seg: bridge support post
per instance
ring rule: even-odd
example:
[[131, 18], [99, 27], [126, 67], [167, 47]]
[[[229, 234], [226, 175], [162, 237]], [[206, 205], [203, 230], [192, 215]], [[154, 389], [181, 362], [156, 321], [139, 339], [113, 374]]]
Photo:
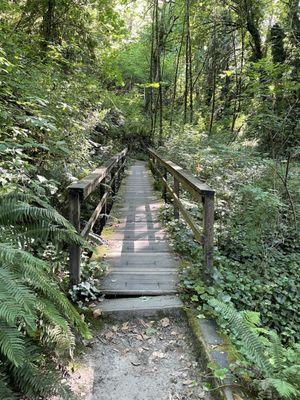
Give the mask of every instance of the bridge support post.
[[112, 196], [115, 196], [116, 192], [116, 182], [117, 178], [116, 173], [116, 168], [113, 168], [111, 172], [111, 179], [112, 183], [111, 184]]
[[[71, 285], [78, 285], [80, 281], [80, 272], [81, 250], [79, 244], [71, 244], [69, 248], [70, 277], [70, 281]], [[80, 233], [80, 200], [79, 193], [74, 191], [69, 191], [69, 200], [70, 214], [69, 218], [71, 223], [75, 228], [79, 235]]]
[[[176, 178], [175, 176], [174, 179], [174, 192], [179, 199], [179, 182]], [[175, 219], [179, 219], [179, 210], [175, 202], [174, 203], [174, 217]]]
[[213, 251], [214, 226], [214, 225], [214, 194], [208, 195], [203, 195], [203, 217], [204, 221], [203, 238], [203, 251], [204, 255], [203, 270], [203, 278], [206, 284], [212, 284]]
[[[167, 201], [167, 188], [165, 184], [164, 183], [163, 181], [162, 194], [162, 196], [164, 200], [165, 204]], [[166, 181], [167, 181], [168, 177], [167, 170], [166, 168], [163, 168], [163, 176]]]
[[[101, 223], [101, 230], [103, 229], [106, 223], [107, 204], [107, 202], [106, 201], [102, 209], [101, 210], [100, 215], [102, 214], [101, 220], [100, 225]], [[106, 192], [106, 179], [103, 179], [101, 184], [100, 187], [100, 201]]]

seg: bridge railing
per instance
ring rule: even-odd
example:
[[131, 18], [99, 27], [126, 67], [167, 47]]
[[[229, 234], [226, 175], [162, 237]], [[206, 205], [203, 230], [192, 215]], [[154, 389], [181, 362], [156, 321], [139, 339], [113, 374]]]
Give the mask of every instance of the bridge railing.
[[[124, 171], [128, 150], [126, 147], [124, 150], [111, 158], [102, 166], [98, 168], [84, 178], [71, 184], [68, 188], [69, 198], [69, 220], [74, 226], [76, 230], [82, 237], [87, 238], [94, 226], [100, 214], [106, 214], [106, 208], [108, 199], [115, 194], [117, 187], [121, 180], [122, 174]], [[75, 244], [71, 244], [69, 249], [70, 267], [70, 280], [72, 285], [77, 285], [80, 281], [81, 246]], [[81, 228], [81, 206], [91, 193], [95, 191], [100, 185], [100, 201], [87, 222], [82, 230]]]
[[[203, 278], [205, 282], [209, 284], [212, 278], [213, 254], [214, 226], [214, 196], [215, 192], [204, 182], [196, 178], [190, 173], [179, 166], [170, 161], [163, 159], [157, 152], [150, 148], [148, 150], [152, 172], [158, 175], [162, 181], [163, 187], [163, 198], [167, 202], [167, 192], [171, 196], [174, 206], [174, 215], [178, 220], [180, 214], [185, 221], [190, 227], [194, 235], [195, 240], [203, 246], [204, 261], [203, 262]], [[203, 206], [203, 227], [200, 229], [194, 219], [186, 209], [180, 199], [180, 189], [181, 187], [191, 194], [196, 201], [202, 202]], [[173, 187], [169, 182], [168, 177], [170, 174], [173, 179]]]

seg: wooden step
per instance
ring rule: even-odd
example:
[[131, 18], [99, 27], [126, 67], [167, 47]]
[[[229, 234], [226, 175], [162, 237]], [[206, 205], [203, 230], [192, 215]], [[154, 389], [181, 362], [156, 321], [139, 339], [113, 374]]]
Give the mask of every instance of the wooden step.
[[124, 240], [108, 240], [108, 247], [112, 252], [118, 251], [122, 251], [122, 253], [151, 252], [169, 252], [170, 248], [164, 240], [159, 241], [151, 240], [153, 241], [145, 240], [132, 241]]
[[115, 221], [111, 220], [111, 224], [110, 224], [114, 229], [119, 231], [123, 230], [127, 230], [144, 231], [158, 229], [162, 229], [161, 225], [159, 222], [155, 222], [139, 221], [124, 221], [119, 220]]
[[[121, 230], [117, 229], [113, 234], [113, 239], [109, 239], [108, 238], [109, 242], [110, 242], [114, 240], [119, 241], [117, 240], [131, 241], [129, 240], [138, 241], [142, 241], [146, 240], [151, 241], [158, 241], [163, 240], [166, 238], [166, 234], [164, 230], [160, 229], [153, 229], [141, 231], [129, 230]], [[109, 238], [111, 237], [108, 232], [106, 236], [105, 230], [102, 235], [102, 236], [105, 240], [107, 236]]]
[[177, 266], [177, 264], [174, 257], [173, 257], [168, 253], [147, 253], [143, 252], [129, 253], [123, 253], [121, 251], [113, 253], [108, 252], [104, 260], [114, 267], [128, 267], [137, 266], [146, 267], [169, 268], [173, 268]]
[[147, 274], [143, 273], [134, 273], [130, 274], [122, 273], [117, 273], [113, 271], [104, 279], [99, 289], [104, 293], [119, 293], [144, 294], [155, 293], [153, 294], [162, 293], [176, 293], [177, 275], [168, 273], [169, 272]]
[[184, 306], [178, 296], [164, 295], [166, 296], [150, 296], [136, 297], [116, 299], [106, 299], [99, 305], [94, 308], [100, 310], [104, 313], [111, 313], [123, 311], [140, 311], [157, 310], [157, 311], [164, 310], [180, 309]]

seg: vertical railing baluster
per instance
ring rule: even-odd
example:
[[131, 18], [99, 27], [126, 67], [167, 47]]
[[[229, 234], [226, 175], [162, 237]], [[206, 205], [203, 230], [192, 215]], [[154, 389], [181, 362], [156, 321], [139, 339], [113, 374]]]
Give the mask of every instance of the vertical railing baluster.
[[[78, 285], [80, 281], [80, 271], [81, 251], [81, 247], [77, 244], [71, 244], [69, 247], [70, 276], [70, 281], [72, 286], [74, 285]], [[69, 191], [69, 208], [70, 212], [69, 219], [71, 223], [75, 228], [78, 234], [80, 234], [80, 200], [79, 193], [75, 191]]]
[[213, 249], [214, 243], [213, 245], [214, 231], [214, 193], [210, 194], [203, 195], [203, 224], [204, 222], [203, 231], [203, 251], [204, 255], [203, 266], [203, 278], [206, 284], [212, 284], [212, 280], [213, 254]]
[[[100, 215], [102, 215], [100, 222], [101, 230], [104, 228], [106, 221], [106, 213], [107, 201], [105, 201], [105, 203], [102, 208]], [[106, 186], [106, 179], [104, 178], [101, 183], [100, 188], [100, 201], [104, 195], [105, 194], [107, 189]]]
[[[163, 181], [162, 194], [162, 196], [164, 200], [165, 204], [167, 201], [167, 188], [165, 184], [164, 183]], [[167, 181], [168, 177], [167, 169], [164, 166], [163, 169], [163, 176], [166, 181]]]
[[115, 178], [116, 169], [114, 166], [111, 171], [111, 182], [110, 187], [111, 185], [112, 196], [115, 196], [116, 190], [116, 176]]
[[[179, 199], [179, 181], [177, 180], [175, 176], [174, 177], [174, 192]], [[177, 208], [175, 201], [174, 203], [174, 217], [175, 219], [179, 219], [179, 211], [178, 206]]]

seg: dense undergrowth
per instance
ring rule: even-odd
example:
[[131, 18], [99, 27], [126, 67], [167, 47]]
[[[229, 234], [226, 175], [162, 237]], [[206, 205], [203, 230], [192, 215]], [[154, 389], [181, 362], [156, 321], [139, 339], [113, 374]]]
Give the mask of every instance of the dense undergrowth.
[[[297, 163], [292, 164], [290, 175], [290, 190], [288, 195], [279, 175], [283, 174], [285, 163], [278, 168], [274, 161], [264, 157], [249, 145], [237, 144], [229, 146], [211, 141], [201, 134], [191, 136], [191, 132], [170, 139], [166, 145], [166, 155], [191, 171], [198, 177], [207, 181], [216, 192], [216, 222], [215, 226], [216, 236], [215, 283], [224, 293], [228, 295], [239, 309], [251, 309], [260, 312], [263, 323], [280, 332], [284, 341], [294, 342], [299, 340], [299, 292], [297, 282], [299, 262], [299, 239], [296, 225], [293, 216], [293, 210], [299, 210], [298, 189], [297, 183], [299, 168]], [[289, 201], [289, 195], [294, 199], [293, 209]]]
[[[202, 249], [194, 240], [191, 232], [184, 223], [173, 219], [173, 205], [168, 205], [163, 213], [176, 251], [183, 256], [181, 274], [181, 286], [184, 299], [192, 303], [198, 309], [200, 319], [204, 313], [214, 314], [224, 330], [228, 331], [233, 342], [240, 352], [237, 362], [231, 365], [232, 371], [248, 385], [252, 381], [251, 391], [255, 386], [256, 394], [259, 398], [273, 398], [276, 393], [285, 398], [296, 398], [299, 394], [299, 387], [297, 383], [299, 368], [296, 360], [299, 356], [299, 292], [298, 277], [300, 260], [299, 235], [293, 213], [299, 213], [299, 195], [297, 183], [299, 168], [298, 162], [290, 166], [290, 189], [288, 194], [280, 176], [286, 167], [285, 163], [278, 167], [275, 162], [262, 154], [250, 143], [237, 143], [229, 146], [221, 140], [211, 139], [204, 133], [197, 133], [190, 127], [176, 137], [170, 138], [160, 150], [167, 157], [178, 163], [208, 183], [216, 191], [215, 210], [215, 252], [213, 277], [214, 285], [206, 288], [201, 278], [202, 260]], [[181, 195], [183, 203], [201, 226], [201, 207], [183, 191]], [[225, 311], [232, 304], [237, 311], [228, 311], [227, 319]], [[275, 369], [271, 373], [267, 366], [269, 361]], [[282, 355], [279, 362], [275, 355], [276, 351]], [[245, 319], [245, 326], [237, 321]], [[284, 350], [280, 341], [289, 349]], [[255, 341], [254, 347], [250, 344], [252, 339]], [[258, 358], [265, 357], [265, 362]]]

